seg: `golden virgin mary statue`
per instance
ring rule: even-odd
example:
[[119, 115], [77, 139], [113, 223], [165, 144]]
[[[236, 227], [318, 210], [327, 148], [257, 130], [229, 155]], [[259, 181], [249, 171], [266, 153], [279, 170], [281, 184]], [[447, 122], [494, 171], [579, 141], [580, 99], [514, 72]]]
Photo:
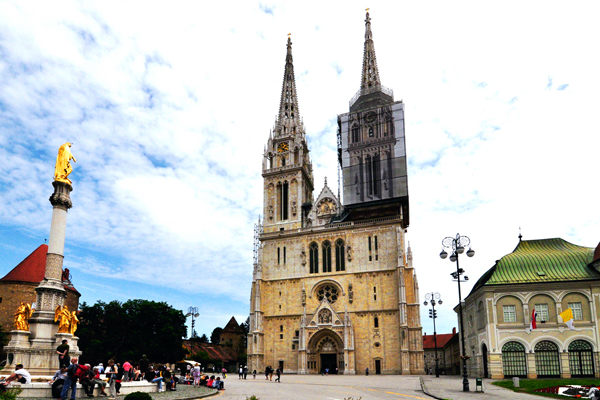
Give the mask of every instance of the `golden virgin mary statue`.
[[71, 143], [68, 142], [60, 146], [58, 153], [55, 169], [54, 180], [70, 184], [72, 183], [68, 176], [72, 171], [70, 160], [77, 161], [70, 151]]

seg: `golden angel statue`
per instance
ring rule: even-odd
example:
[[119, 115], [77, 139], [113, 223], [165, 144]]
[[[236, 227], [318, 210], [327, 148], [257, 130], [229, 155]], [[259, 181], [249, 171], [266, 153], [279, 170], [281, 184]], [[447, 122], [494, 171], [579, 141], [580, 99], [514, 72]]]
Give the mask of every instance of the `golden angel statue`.
[[79, 321], [79, 320], [76, 315], [76, 311], [74, 311], [71, 313], [70, 320], [70, 324], [69, 333], [74, 334], [77, 329]]
[[70, 151], [71, 143], [68, 142], [60, 146], [58, 153], [55, 169], [54, 180], [70, 184], [72, 184], [71, 180], [68, 179], [68, 175], [72, 172], [72, 168], [69, 160], [77, 161]]
[[61, 307], [59, 304], [55, 310], [55, 316], [54, 321], [59, 322], [59, 326], [58, 333], [70, 333], [71, 314], [68, 309], [67, 304]]
[[14, 326], [16, 330], [29, 331], [29, 323], [28, 321], [32, 314], [33, 310], [30, 304], [22, 302], [21, 303], [14, 315]]

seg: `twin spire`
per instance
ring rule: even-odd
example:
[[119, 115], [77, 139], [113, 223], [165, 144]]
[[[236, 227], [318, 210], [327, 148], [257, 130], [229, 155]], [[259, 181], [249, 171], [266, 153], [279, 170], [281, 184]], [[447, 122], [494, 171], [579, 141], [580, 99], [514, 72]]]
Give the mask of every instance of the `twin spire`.
[[[300, 116], [296, 88], [293, 64], [291, 34], [288, 33], [286, 62], [278, 117], [274, 129], [274, 137], [293, 135], [297, 133], [304, 133], [304, 128]], [[358, 96], [364, 95], [378, 91], [389, 91], [389, 89], [382, 87], [380, 80], [371, 28], [371, 21], [369, 13], [367, 8], [365, 23], [365, 36], [361, 87]]]
[[361, 86], [361, 95], [371, 93], [374, 91], [381, 89], [381, 84], [377, 64], [373, 39], [372, 40], [371, 21], [369, 13], [367, 8], [366, 12], [365, 27], [365, 38], [363, 60], [363, 66]]
[[279, 112], [275, 128], [275, 136], [289, 135], [303, 132], [303, 126], [300, 117], [297, 96], [293, 64], [291, 34], [288, 34], [286, 62], [285, 66]]

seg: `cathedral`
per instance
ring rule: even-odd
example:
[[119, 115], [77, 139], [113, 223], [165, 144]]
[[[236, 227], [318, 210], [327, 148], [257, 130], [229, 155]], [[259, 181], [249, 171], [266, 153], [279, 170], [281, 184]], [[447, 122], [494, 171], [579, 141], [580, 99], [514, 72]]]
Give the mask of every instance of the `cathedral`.
[[410, 248], [405, 248], [405, 236], [409, 223], [409, 213], [403, 101], [395, 101], [391, 90], [381, 85], [372, 35], [370, 15], [367, 11], [361, 88], [350, 101], [349, 112], [338, 115], [338, 159], [342, 173], [343, 203], [326, 183], [315, 198], [313, 172], [305, 130], [300, 114], [295, 82], [291, 41], [289, 37], [278, 116], [265, 148], [262, 170], [264, 185], [263, 221], [256, 224], [253, 278], [250, 305], [250, 329], [247, 348], [249, 370], [263, 371], [268, 366], [279, 368], [286, 373], [316, 374], [328, 369], [329, 373], [354, 374], [422, 374], [424, 370], [422, 331], [420, 322], [418, 285]]

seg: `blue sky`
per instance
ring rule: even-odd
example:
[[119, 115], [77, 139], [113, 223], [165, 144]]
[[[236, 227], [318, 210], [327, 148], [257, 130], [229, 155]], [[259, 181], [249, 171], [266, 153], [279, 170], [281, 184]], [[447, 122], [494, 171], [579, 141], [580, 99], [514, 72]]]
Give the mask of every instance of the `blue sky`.
[[[278, 109], [287, 35], [291, 32], [300, 111], [307, 130], [318, 195], [325, 177], [336, 190], [336, 117], [348, 110], [348, 102], [359, 88], [364, 36], [364, 8], [370, 6], [381, 82], [405, 102], [411, 221], [408, 233], [422, 293], [439, 291], [449, 308], [439, 310], [439, 331], [450, 331], [457, 321], [450, 309], [457, 301], [456, 287], [450, 282], [451, 263], [439, 259], [442, 238], [460, 233], [470, 236], [477, 256], [460, 264], [473, 281], [516, 246], [520, 226], [525, 239], [561, 237], [575, 244], [595, 247], [600, 240], [600, 217], [597, 212], [597, 153], [600, 143], [596, 114], [600, 108], [599, 56], [595, 50], [600, 34], [593, 1], [570, 4], [555, 2], [427, 2], [328, 3], [318, 2], [151, 3], [143, 2], [0, 2], [0, 217], [0, 274], [4, 275], [48, 237], [51, 215], [52, 177], [57, 148], [67, 140], [74, 144], [73, 209], [69, 210], [65, 262], [86, 303], [137, 298], [165, 301], [177, 308], [200, 307], [197, 332], [209, 334], [233, 315], [241, 322], [247, 316], [252, 267], [253, 225], [262, 209], [261, 155]], [[432, 331], [423, 307], [423, 331]]]

